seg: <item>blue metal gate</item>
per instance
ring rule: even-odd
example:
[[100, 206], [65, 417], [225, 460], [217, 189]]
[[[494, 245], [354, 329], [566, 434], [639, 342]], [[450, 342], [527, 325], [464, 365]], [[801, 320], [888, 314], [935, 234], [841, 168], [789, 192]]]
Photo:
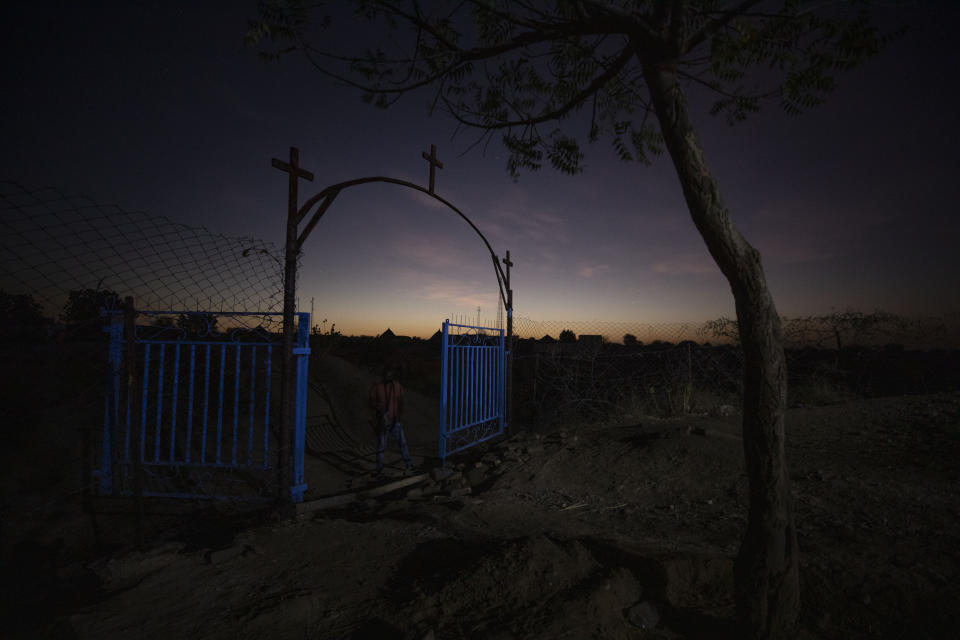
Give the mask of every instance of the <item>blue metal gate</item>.
[[442, 423], [439, 441], [439, 453], [443, 465], [447, 456], [505, 433], [505, 384], [506, 368], [504, 331], [500, 329], [453, 324], [446, 320], [443, 324], [441, 370]]
[[[278, 488], [279, 409], [281, 400], [280, 362], [282, 358], [282, 336], [262, 328], [245, 326], [248, 320], [282, 315], [258, 313], [207, 313], [164, 311], [137, 311], [140, 320], [153, 319], [152, 325], [136, 324], [133, 337], [125, 335], [123, 311], [110, 311], [107, 331], [110, 335], [108, 375], [100, 469], [95, 471], [101, 495], [135, 495], [184, 498], [274, 499]], [[297, 313], [296, 404], [291, 462], [291, 497], [296, 503], [302, 500], [304, 489], [304, 452], [309, 334], [309, 313]], [[135, 342], [135, 374], [124, 380], [127, 339]], [[177, 323], [157, 321], [163, 317], [177, 316]], [[227, 325], [218, 330], [216, 319]]]

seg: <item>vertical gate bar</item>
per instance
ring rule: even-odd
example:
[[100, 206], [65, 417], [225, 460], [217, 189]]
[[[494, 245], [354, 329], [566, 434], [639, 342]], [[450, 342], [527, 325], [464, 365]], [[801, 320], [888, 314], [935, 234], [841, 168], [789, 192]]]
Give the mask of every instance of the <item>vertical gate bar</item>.
[[464, 365], [465, 355], [463, 347], [459, 343], [460, 336], [458, 334], [458, 339], [457, 354], [458, 358], [457, 371], [457, 414], [455, 424], [455, 430], [459, 430], [462, 424], [463, 390], [463, 385]]
[[484, 356], [479, 345], [473, 348], [473, 379], [470, 385], [471, 389], [469, 394], [474, 397], [470, 401], [470, 406], [473, 411], [473, 419], [469, 422], [475, 425], [480, 418], [480, 407], [476, 404], [480, 394], [480, 359]]
[[473, 421], [473, 415], [474, 411], [473, 402], [473, 386], [475, 382], [473, 372], [475, 360], [476, 352], [474, 344], [467, 347], [467, 364], [465, 392], [465, 407], [466, 411], [464, 423], [465, 427], [470, 425]]
[[149, 379], [150, 343], [144, 344], [144, 353], [143, 376], [141, 396], [141, 423], [140, 428], [138, 460], [142, 462], [145, 461], [145, 441], [146, 437], [145, 430], [148, 406], [148, 383]]
[[256, 357], [257, 345], [252, 345], [251, 350], [250, 377], [249, 416], [248, 449], [247, 466], [252, 466], [253, 452], [254, 420], [255, 412], [255, 392], [256, 370]]
[[223, 410], [223, 400], [225, 377], [226, 345], [222, 344], [220, 350], [220, 365], [219, 380], [218, 401], [217, 420], [216, 445], [215, 464], [219, 466], [221, 462]]
[[234, 397], [234, 408], [232, 456], [232, 464], [236, 466], [237, 462], [238, 434], [239, 406], [240, 386], [240, 372], [241, 350], [241, 345], [238, 343], [235, 348], [236, 349], [235, 360], [235, 379], [234, 384], [235, 388]]
[[267, 350], [267, 356], [265, 364], [265, 396], [263, 458], [263, 467], [265, 470], [268, 466], [269, 434], [269, 422], [271, 410], [270, 404], [272, 369], [272, 355], [273, 345], [268, 343]]
[[173, 386], [171, 408], [171, 426], [170, 449], [170, 454], [169, 458], [171, 462], [175, 462], [175, 443], [178, 401], [180, 363], [180, 344], [178, 341], [174, 346], [174, 365]]
[[497, 417], [496, 406], [496, 388], [497, 354], [497, 350], [494, 345], [488, 346], [489, 352], [489, 366], [486, 374], [488, 379], [489, 390], [488, 401], [488, 420], [492, 422]]
[[477, 410], [476, 423], [482, 423], [484, 414], [483, 403], [483, 384], [485, 379], [483, 374], [486, 352], [485, 348], [481, 343], [478, 347], [477, 379], [476, 383], [478, 399], [476, 404]]
[[497, 349], [494, 345], [490, 345], [489, 349], [490, 359], [489, 367], [487, 372], [489, 388], [489, 399], [488, 418], [491, 422], [497, 418], [497, 412], [496, 375], [498, 368], [498, 358]]
[[456, 422], [456, 402], [458, 390], [457, 387], [457, 376], [458, 372], [457, 361], [458, 353], [454, 344], [450, 344], [448, 348], [448, 358], [450, 363], [448, 392], [450, 404], [450, 416], [447, 425], [447, 433], [449, 434], [454, 429]]
[[490, 374], [492, 370], [491, 366], [493, 358], [490, 348], [485, 346], [485, 362], [483, 375], [485, 392], [484, 397], [484, 414], [483, 418], [485, 422], [489, 420], [491, 416], [490, 410], [492, 393], [491, 378]]
[[194, 386], [195, 364], [195, 344], [190, 344], [190, 362], [188, 402], [187, 421], [187, 430], [185, 450], [185, 462], [189, 463], [191, 455], [192, 445], [193, 412], [194, 404]]
[[495, 395], [495, 387], [493, 373], [495, 371], [496, 353], [495, 349], [487, 348], [488, 358], [487, 370], [484, 373], [487, 387], [487, 404], [486, 419], [489, 420], [493, 418], [494, 414], [491, 408], [495, 405], [494, 401]]
[[485, 343], [481, 348], [481, 360], [479, 373], [480, 375], [479, 383], [481, 390], [481, 400], [479, 404], [479, 410], [480, 412], [479, 419], [483, 424], [486, 420], [486, 408], [487, 400], [486, 389], [488, 378], [486, 374], [489, 351]]
[[477, 375], [474, 384], [476, 391], [476, 398], [474, 402], [475, 410], [475, 415], [474, 424], [482, 422], [482, 391], [483, 375], [482, 377], [484, 357], [485, 353], [482, 344], [478, 344], [477, 350]]
[[489, 351], [485, 340], [481, 350], [480, 383], [481, 389], [480, 416], [480, 422], [485, 423], [487, 419], [487, 407], [488, 397], [487, 393], [488, 379], [487, 373], [489, 356]]
[[165, 345], [161, 343], [157, 345], [159, 350], [157, 387], [156, 418], [155, 428], [154, 449], [154, 463], [159, 461], [162, 421], [164, 376], [165, 352]]
[[458, 424], [459, 400], [459, 375], [460, 371], [459, 364], [459, 350], [455, 342], [450, 348], [451, 370], [450, 374], [451, 378], [451, 386], [450, 390], [451, 402], [451, 418], [448, 427], [448, 433], [452, 433], [456, 429]]
[[201, 454], [200, 464], [206, 464], [206, 453], [209, 411], [209, 397], [211, 354], [211, 345], [206, 343], [205, 356], [204, 393], [204, 403], [202, 427]]
[[480, 400], [478, 404], [479, 408], [479, 415], [478, 420], [482, 423], [486, 422], [487, 408], [487, 389], [488, 377], [486, 374], [487, 370], [488, 350], [485, 344], [480, 349], [480, 363], [479, 372]]
[[471, 401], [470, 400], [471, 415], [470, 424], [476, 424], [478, 416], [476, 403], [477, 389], [477, 385], [479, 378], [479, 371], [480, 349], [477, 345], [472, 350], [472, 376], [470, 389]]
[[468, 395], [468, 411], [467, 424], [471, 425], [476, 423], [476, 407], [475, 403], [476, 397], [476, 384], [477, 378], [476, 373], [476, 369], [478, 357], [478, 351], [476, 345], [471, 345], [469, 352], [469, 363], [468, 378], [469, 382], [467, 391]]

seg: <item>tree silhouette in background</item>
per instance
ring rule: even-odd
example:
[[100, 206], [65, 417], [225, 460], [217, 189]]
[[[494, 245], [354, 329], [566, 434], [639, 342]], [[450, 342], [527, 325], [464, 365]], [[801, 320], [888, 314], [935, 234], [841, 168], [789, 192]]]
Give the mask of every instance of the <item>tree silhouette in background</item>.
[[180, 314], [176, 321], [176, 326], [182, 329], [189, 335], [202, 338], [209, 337], [216, 337], [218, 320], [217, 317], [211, 314]]
[[17, 342], [21, 341], [36, 340], [42, 337], [42, 330], [48, 322], [43, 317], [42, 310], [39, 304], [35, 302], [32, 296], [27, 294], [12, 294], [0, 290], [0, 340]]
[[576, 334], [571, 330], [565, 329], [560, 332], [559, 337], [559, 343], [575, 343], [577, 340]]
[[[362, 53], [324, 50], [324, 30], [343, 27], [319, 5], [297, 0], [263, 0], [247, 34], [248, 45], [270, 44], [260, 52], [269, 60], [294, 51], [301, 52], [327, 76], [360, 89], [365, 99], [385, 108], [411, 90], [429, 86], [433, 91], [430, 110], [448, 113], [460, 126], [478, 131], [477, 145], [498, 134], [508, 152], [507, 169], [515, 178], [522, 169], [538, 169], [545, 163], [570, 174], [583, 171], [581, 140], [609, 139], [622, 160], [646, 163], [667, 149], [675, 169], [693, 222], [731, 288], [737, 312], [739, 338], [744, 354], [743, 438], [750, 499], [747, 528], [735, 566], [737, 612], [743, 638], [789, 638], [795, 633], [799, 612], [799, 567], [789, 476], [784, 453], [787, 379], [779, 316], [767, 286], [759, 252], [747, 242], [730, 217], [688, 112], [686, 89], [692, 86], [714, 93], [711, 113], [736, 123], [759, 109], [762, 99], [774, 98], [789, 115], [818, 104], [835, 87], [834, 73], [853, 68], [878, 51], [887, 40], [869, 22], [859, 2], [815, 2], [811, 0], [627, 0], [548, 2], [519, 1], [439, 3], [426, 13], [419, 2], [357, 1], [357, 16], [366, 22], [366, 33], [383, 33], [384, 48], [370, 46]], [[744, 79], [755, 70], [755, 79], [770, 85], [756, 90]]]
[[103, 289], [89, 289], [71, 290], [68, 294], [68, 299], [61, 313], [61, 320], [67, 325], [70, 335], [76, 337], [93, 338], [102, 334], [101, 329], [103, 322], [100, 310], [117, 308], [119, 303], [119, 296], [115, 291]]

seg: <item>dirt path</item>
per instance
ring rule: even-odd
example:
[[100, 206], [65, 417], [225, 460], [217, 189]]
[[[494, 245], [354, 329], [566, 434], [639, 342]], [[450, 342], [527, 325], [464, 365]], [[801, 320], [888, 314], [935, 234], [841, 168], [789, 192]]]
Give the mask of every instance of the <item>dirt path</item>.
[[[461, 461], [462, 467], [450, 476], [377, 498], [360, 498], [338, 511], [317, 511], [295, 520], [208, 513], [203, 520], [157, 528], [158, 535], [144, 552], [120, 549], [106, 554], [54, 552], [42, 572], [48, 582], [32, 590], [21, 583], [22, 606], [7, 612], [11, 637], [382, 638], [450, 640], [472, 638], [730, 638], [732, 566], [745, 520], [746, 490], [736, 416], [563, 427], [549, 433], [514, 438]], [[875, 400], [789, 412], [788, 447], [802, 557], [804, 639], [954, 638], [960, 616], [960, 393]], [[44, 590], [48, 595], [43, 609], [27, 596]], [[8, 565], [3, 569], [27, 576], [28, 564]]]

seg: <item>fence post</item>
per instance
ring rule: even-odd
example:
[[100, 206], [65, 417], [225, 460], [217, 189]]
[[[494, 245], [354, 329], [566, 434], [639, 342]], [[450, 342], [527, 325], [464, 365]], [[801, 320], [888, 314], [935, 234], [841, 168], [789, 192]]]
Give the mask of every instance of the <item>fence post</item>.
[[296, 391], [292, 459], [292, 483], [290, 489], [290, 499], [294, 502], [302, 502], [304, 493], [307, 487], [304, 476], [305, 430], [309, 355], [311, 351], [309, 345], [310, 315], [306, 313], [298, 313], [297, 348], [293, 351], [296, 359]]
[[298, 248], [298, 179], [303, 178], [312, 181], [313, 174], [300, 168], [298, 162], [299, 150], [295, 147], [289, 147], [289, 162], [284, 162], [276, 158], [272, 158], [272, 166], [289, 174], [288, 187], [288, 208], [286, 226], [284, 290], [283, 327], [283, 341], [281, 391], [282, 396], [281, 407], [280, 441], [278, 448], [278, 496], [281, 502], [293, 499], [293, 495], [287, 493], [287, 488], [294, 485], [291, 452], [296, 409], [296, 365], [293, 351], [296, 339], [294, 321], [296, 302], [296, 284]]

